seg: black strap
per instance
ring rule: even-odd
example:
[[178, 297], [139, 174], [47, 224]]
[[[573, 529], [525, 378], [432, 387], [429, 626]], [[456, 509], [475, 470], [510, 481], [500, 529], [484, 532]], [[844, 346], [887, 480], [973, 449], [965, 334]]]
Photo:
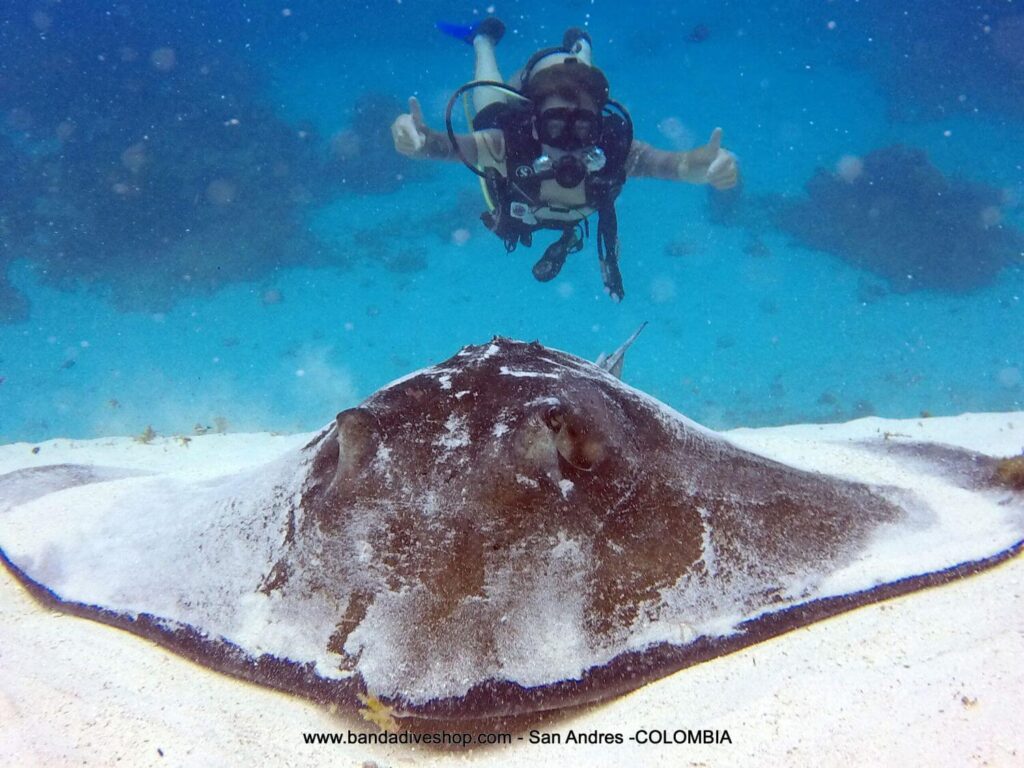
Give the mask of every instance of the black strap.
[[614, 206], [614, 198], [611, 198], [598, 212], [599, 219], [598, 224], [597, 247], [603, 282], [610, 295], [619, 302], [624, 296], [621, 274], [618, 265], [620, 249], [620, 244], [617, 231], [617, 216]]

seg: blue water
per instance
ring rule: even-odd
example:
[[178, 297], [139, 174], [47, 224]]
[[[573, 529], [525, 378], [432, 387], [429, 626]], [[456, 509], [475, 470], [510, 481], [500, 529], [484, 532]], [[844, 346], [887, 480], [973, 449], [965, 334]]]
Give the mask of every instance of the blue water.
[[[532, 339], [593, 359], [651, 321], [626, 361], [625, 379], [713, 428], [883, 416], [906, 417], [1024, 408], [1024, 254], [1004, 247], [1005, 264], [975, 285], [963, 281], [998, 232], [1012, 243], [1024, 226], [1024, 4], [1012, 2], [753, 4], [650, 3], [646, 13], [580, 0], [560, 3], [516, 2], [493, 7], [510, 28], [497, 53], [508, 76], [538, 47], [557, 44], [565, 26], [586, 25], [594, 40], [596, 60], [633, 116], [639, 137], [670, 150], [702, 144], [717, 125], [742, 163], [744, 214], [724, 223], [712, 217], [706, 188], [632, 178], [618, 203], [626, 299], [616, 306], [602, 292], [593, 239], [549, 285], [534, 282], [529, 270], [542, 248], [511, 253], [477, 221], [482, 205], [476, 180], [458, 164], [404, 161], [388, 149], [388, 126], [411, 94], [419, 97], [430, 125], [441, 130], [447, 96], [472, 75], [472, 49], [433, 30], [434, 19], [471, 20], [488, 8], [457, 3], [230, 3], [16, 3], [0, 11], [0, 268], [0, 442], [139, 433], [190, 434], [197, 427], [239, 431], [312, 429], [389, 381], [496, 334]], [[814, 174], [895, 144], [923, 151], [931, 168], [951, 184], [983, 185], [995, 198], [964, 218], [987, 217], [984, 230], [941, 218], [908, 233], [883, 215], [875, 256], [885, 266], [919, 244], [928, 253], [966, 252], [925, 289], [849, 257], [856, 248], [812, 249], [771, 212], [807, 199], [805, 186]], [[901, 167], [897, 194], [915, 210], [919, 178]]]

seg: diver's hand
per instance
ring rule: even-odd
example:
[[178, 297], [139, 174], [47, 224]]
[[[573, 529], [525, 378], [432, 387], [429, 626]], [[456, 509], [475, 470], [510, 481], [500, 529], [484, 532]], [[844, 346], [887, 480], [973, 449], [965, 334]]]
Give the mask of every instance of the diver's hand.
[[392, 125], [391, 130], [394, 144], [396, 151], [409, 157], [421, 157], [423, 153], [429, 129], [424, 121], [421, 107], [416, 97], [409, 97], [409, 113], [399, 116]]
[[687, 152], [679, 167], [679, 177], [693, 183], [707, 183], [716, 189], [723, 190], [734, 187], [738, 180], [738, 169], [735, 154], [721, 147], [723, 129], [719, 127], [714, 129], [707, 144]]
[[621, 274], [617, 262], [617, 257], [613, 258], [607, 258], [600, 261], [602, 279], [605, 289], [606, 294], [617, 304], [621, 302], [624, 297], [624, 292]]

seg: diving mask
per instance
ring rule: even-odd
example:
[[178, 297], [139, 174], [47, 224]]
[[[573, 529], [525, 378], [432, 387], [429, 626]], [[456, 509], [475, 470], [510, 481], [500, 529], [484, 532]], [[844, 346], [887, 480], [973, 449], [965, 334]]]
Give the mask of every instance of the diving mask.
[[601, 138], [602, 120], [600, 113], [589, 110], [578, 108], [557, 107], [545, 110], [536, 116], [537, 133], [542, 143], [561, 150], [572, 151], [596, 144]]

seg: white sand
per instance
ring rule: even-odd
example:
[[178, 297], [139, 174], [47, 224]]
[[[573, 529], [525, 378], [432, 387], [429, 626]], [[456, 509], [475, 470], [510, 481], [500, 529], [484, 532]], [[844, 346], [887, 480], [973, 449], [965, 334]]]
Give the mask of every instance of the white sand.
[[[549, 723], [544, 730], [566, 737], [570, 729], [623, 734], [625, 745], [532, 745], [525, 739], [507, 747], [448, 752], [417, 748], [303, 744], [302, 732], [368, 730], [356, 720], [201, 668], [133, 635], [41, 609], [5, 571], [0, 577], [0, 765], [270, 765], [397, 766], [458, 764], [515, 766], [724, 765], [849, 765], [948, 766], [1024, 764], [1024, 567], [1019, 559], [960, 582], [855, 611], [679, 673], [612, 702]], [[968, 447], [995, 455], [1018, 453], [1024, 445], [1024, 413], [903, 421], [867, 419], [848, 424], [737, 431], [729, 434], [737, 443], [801, 466], [849, 469], [860, 453], [846, 441], [888, 432]], [[196, 438], [186, 447], [166, 439], [145, 446], [126, 439], [46, 442], [37, 456], [24, 443], [0, 447], [0, 473], [28, 466], [73, 462], [212, 475], [266, 461], [304, 442], [309, 436], [231, 435]], [[641, 746], [627, 741], [638, 729], [728, 729], [732, 744]], [[876, 472], [865, 458], [859, 474]]]

